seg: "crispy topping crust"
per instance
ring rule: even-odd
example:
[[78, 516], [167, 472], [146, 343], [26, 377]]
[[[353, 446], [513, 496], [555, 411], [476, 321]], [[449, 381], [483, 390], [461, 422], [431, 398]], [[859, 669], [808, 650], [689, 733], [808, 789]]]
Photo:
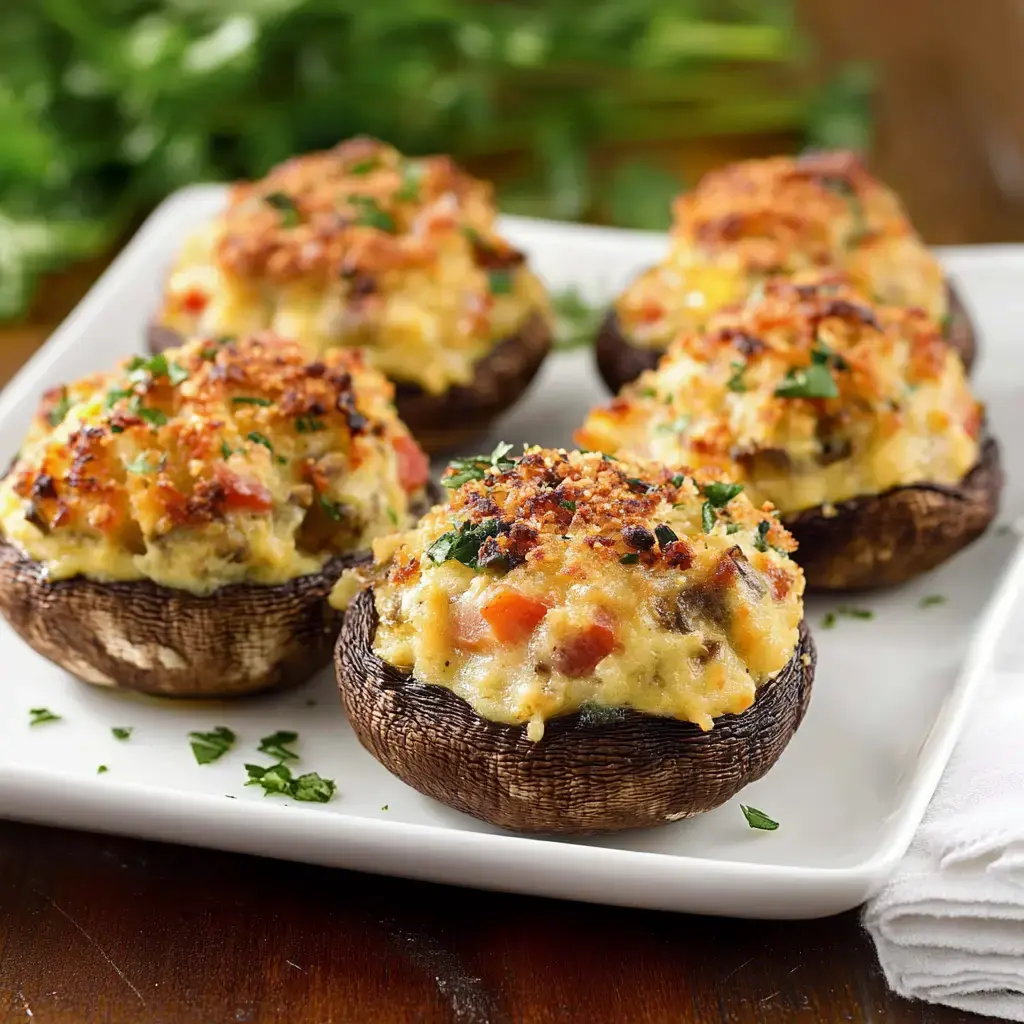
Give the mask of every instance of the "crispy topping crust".
[[342, 278], [350, 281], [350, 294], [367, 296], [376, 292], [375, 274], [432, 264], [445, 240], [464, 232], [478, 266], [488, 270], [513, 268], [523, 262], [523, 255], [492, 233], [493, 209], [490, 185], [466, 174], [447, 155], [408, 160], [391, 147], [370, 138], [354, 138], [324, 152], [295, 157], [273, 169], [264, 179], [234, 186], [217, 256], [224, 267], [239, 276], [287, 282], [300, 277]]
[[[152, 540], [197, 530], [225, 545], [232, 529], [262, 519], [305, 553], [347, 551], [357, 542], [369, 543], [363, 532], [386, 511], [370, 507], [353, 488], [353, 479], [363, 476], [382, 495], [392, 487], [397, 496], [388, 512], [396, 523], [406, 516], [408, 494], [419, 491], [426, 479], [426, 460], [393, 412], [391, 384], [365, 365], [358, 350], [335, 350], [310, 363], [299, 345], [265, 333], [240, 340], [199, 340], [150, 359], [135, 357], [116, 371], [47, 391], [21, 454], [0, 489], [3, 530], [18, 533], [21, 515], [49, 542], [63, 529], [83, 543], [99, 539], [140, 555]], [[241, 562], [246, 558], [247, 544], [240, 535], [228, 544]]]

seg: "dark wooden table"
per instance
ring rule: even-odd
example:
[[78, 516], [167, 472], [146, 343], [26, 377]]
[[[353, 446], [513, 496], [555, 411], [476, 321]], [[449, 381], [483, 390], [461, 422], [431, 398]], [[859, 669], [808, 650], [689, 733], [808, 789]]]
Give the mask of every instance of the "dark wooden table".
[[[909, 1024], [953, 1024], [982, 1018], [899, 999], [888, 991], [856, 913], [816, 922], [755, 922], [689, 917], [477, 892], [207, 851], [12, 823], [0, 823], [0, 1024], [171, 1022], [175, 1024], [402, 1022], [469, 1024], [600, 1022], [894, 1021]], [[45, 305], [27, 325], [0, 332], [0, 376], [5, 381], [61, 318], [96, 270], [90, 267], [47, 288]]]

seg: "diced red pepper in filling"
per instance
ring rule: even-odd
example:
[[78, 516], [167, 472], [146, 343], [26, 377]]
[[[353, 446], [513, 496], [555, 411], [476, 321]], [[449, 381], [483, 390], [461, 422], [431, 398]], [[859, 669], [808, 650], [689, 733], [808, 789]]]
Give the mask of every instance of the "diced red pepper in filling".
[[429, 478], [429, 459], [418, 445], [410, 436], [400, 435], [394, 439], [393, 444], [397, 458], [399, 480], [403, 489], [408, 492], [413, 492], [426, 484]]
[[205, 309], [209, 302], [209, 295], [205, 292], [198, 288], [193, 287], [185, 291], [180, 297], [180, 304], [183, 310], [192, 314], [199, 314]]
[[482, 617], [487, 623], [492, 634], [498, 642], [512, 645], [521, 643], [528, 639], [549, 610], [546, 604], [510, 587], [501, 587], [481, 610]]
[[580, 677], [592, 672], [600, 661], [614, 650], [617, 645], [615, 633], [607, 625], [592, 623], [558, 644], [553, 650], [552, 661], [556, 670], [570, 677]]
[[257, 480], [239, 475], [221, 468], [217, 475], [218, 481], [224, 489], [226, 508], [234, 510], [244, 510], [258, 512], [267, 512], [271, 510], [273, 502], [271, 493], [267, 487]]

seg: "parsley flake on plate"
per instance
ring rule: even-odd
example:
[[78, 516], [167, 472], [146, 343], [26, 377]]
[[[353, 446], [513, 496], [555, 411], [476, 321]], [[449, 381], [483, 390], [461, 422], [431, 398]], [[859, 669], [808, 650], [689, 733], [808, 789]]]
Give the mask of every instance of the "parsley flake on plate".
[[193, 731], [189, 733], [190, 744], [197, 763], [201, 765], [210, 763], [218, 759], [233, 746], [237, 738], [233, 731], [223, 726], [216, 726], [213, 731], [205, 732]]
[[114, 738], [123, 741], [129, 740], [133, 730], [133, 727], [112, 727], [111, 731]]
[[298, 738], [298, 733], [294, 731], [280, 730], [260, 739], [258, 749], [261, 753], [265, 753], [279, 761], [292, 760], [297, 760], [300, 756], [286, 746], [296, 742]]
[[336, 785], [333, 780], [325, 779], [315, 772], [308, 773], [293, 778], [290, 768], [282, 762], [268, 767], [252, 764], [245, 764], [249, 779], [246, 785], [258, 785], [263, 788], [265, 796], [272, 795], [281, 795], [303, 802], [314, 802], [327, 803], [336, 793]]
[[29, 710], [30, 718], [30, 726], [32, 726], [61, 720], [62, 716], [55, 714], [47, 708], [34, 708]]
[[741, 804], [740, 807], [750, 828], [759, 830], [772, 831], [778, 829], [779, 823], [763, 812], [753, 807]]

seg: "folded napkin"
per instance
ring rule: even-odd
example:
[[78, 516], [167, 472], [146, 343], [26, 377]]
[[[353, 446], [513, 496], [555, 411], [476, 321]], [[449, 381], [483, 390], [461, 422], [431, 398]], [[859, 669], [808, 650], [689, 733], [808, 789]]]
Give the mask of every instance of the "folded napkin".
[[[1001, 671], [1006, 664], [1024, 665], [1024, 643], [1015, 634], [1024, 621], [1019, 604], [1001, 643], [997, 668], [979, 699], [908, 853], [883, 891], [867, 905], [864, 918], [890, 986], [899, 994], [1015, 1021], [1024, 1021], [1024, 671]], [[1007, 640], [1016, 650], [1014, 659], [1007, 657]]]

